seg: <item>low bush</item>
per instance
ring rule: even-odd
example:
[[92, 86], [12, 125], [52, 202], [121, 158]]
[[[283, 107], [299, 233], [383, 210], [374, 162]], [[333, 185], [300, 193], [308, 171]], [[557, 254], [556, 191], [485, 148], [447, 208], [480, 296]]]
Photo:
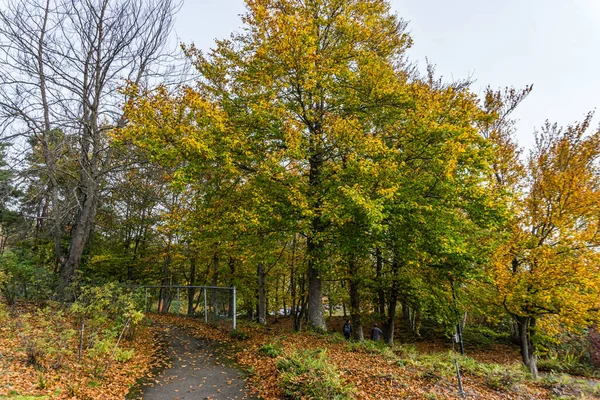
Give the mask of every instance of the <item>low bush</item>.
[[121, 348], [118, 348], [115, 354], [115, 358], [118, 362], [122, 362], [121, 363], [130, 361], [133, 358], [135, 351], [134, 349], [130, 349], [126, 350]]
[[589, 333], [585, 331], [577, 334], [571, 334], [565, 333], [556, 337], [551, 340], [547, 339], [538, 345], [540, 355], [538, 363], [538, 367], [540, 371], [555, 373], [565, 373], [589, 377], [598, 377], [598, 371], [594, 366], [592, 358], [592, 348], [589, 342]]
[[259, 353], [266, 356], [273, 358], [280, 356], [282, 353], [283, 348], [281, 344], [277, 344], [269, 343], [264, 345], [259, 349]]
[[250, 337], [249, 336], [246, 332], [236, 329], [230, 333], [230, 336], [232, 339], [241, 340], [241, 341], [246, 340]]
[[284, 392], [285, 398], [295, 400], [305, 399], [324, 400], [341, 400], [352, 399], [353, 388], [343, 382], [337, 369], [328, 362], [324, 349], [315, 350], [297, 351], [286, 357], [279, 360], [277, 367], [281, 374], [282, 384], [282, 388]]

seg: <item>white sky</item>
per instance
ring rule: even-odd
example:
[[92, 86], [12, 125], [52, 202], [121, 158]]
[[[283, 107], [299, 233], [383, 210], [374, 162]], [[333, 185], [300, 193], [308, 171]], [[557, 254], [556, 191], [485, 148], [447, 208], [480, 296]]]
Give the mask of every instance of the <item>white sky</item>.
[[[541, 126], [546, 119], [564, 125], [580, 121], [588, 111], [594, 111], [600, 104], [599, 53], [600, 47], [600, 0], [391, 0], [393, 10], [401, 17], [409, 22], [408, 28], [414, 40], [414, 45], [408, 56], [424, 69], [426, 57], [437, 66], [437, 73], [449, 79], [470, 77], [476, 81], [472, 89], [479, 94], [488, 84], [495, 88], [514, 86], [518, 88], [534, 83], [534, 90], [513, 115], [518, 121], [518, 138], [521, 146], [530, 147], [533, 142], [533, 130]], [[194, 42], [200, 49], [209, 49], [217, 38], [226, 38], [241, 26], [240, 14], [245, 12], [244, 0], [185, 0], [175, 25], [175, 31], [180, 41], [187, 43]]]

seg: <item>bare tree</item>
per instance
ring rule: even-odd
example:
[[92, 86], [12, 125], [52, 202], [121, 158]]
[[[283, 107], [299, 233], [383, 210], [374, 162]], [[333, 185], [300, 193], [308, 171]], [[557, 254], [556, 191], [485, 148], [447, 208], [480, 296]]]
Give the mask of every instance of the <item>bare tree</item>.
[[[154, 78], [164, 74], [168, 64], [167, 42], [180, 0], [9, 0], [0, 10], [0, 132], [3, 140], [19, 141], [23, 144], [36, 145], [40, 153], [49, 197], [49, 218], [52, 222], [52, 233], [57, 266], [60, 270], [61, 292], [68, 297], [67, 288], [73, 283], [85, 248], [93, 228], [103, 180], [112, 167], [112, 149], [109, 131], [125, 124], [121, 108], [125, 99], [117, 89], [127, 81], [146, 86]], [[65, 148], [74, 146], [69, 153], [76, 154], [76, 169], [67, 171], [61, 169], [59, 160], [65, 153]], [[61, 196], [59, 177], [62, 173], [74, 175], [76, 185], [71, 192]], [[67, 251], [61, 248], [61, 237], [67, 224], [69, 228], [70, 245]], [[61, 202], [68, 202], [67, 195], [77, 205], [69, 217], [64, 215], [70, 211], [61, 208]]]

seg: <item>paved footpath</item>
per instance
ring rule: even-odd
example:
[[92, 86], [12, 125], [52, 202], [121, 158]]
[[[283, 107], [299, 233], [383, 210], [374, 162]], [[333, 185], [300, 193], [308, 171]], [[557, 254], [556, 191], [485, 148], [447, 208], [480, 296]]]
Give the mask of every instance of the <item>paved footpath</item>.
[[165, 340], [168, 344], [167, 356], [171, 359], [172, 365], [163, 371], [155, 378], [152, 386], [146, 386], [143, 392], [143, 400], [171, 400], [190, 399], [213, 400], [247, 399], [248, 396], [242, 374], [239, 370], [227, 365], [227, 361], [214, 342], [199, 340], [189, 336], [180, 329], [175, 327], [164, 327]]

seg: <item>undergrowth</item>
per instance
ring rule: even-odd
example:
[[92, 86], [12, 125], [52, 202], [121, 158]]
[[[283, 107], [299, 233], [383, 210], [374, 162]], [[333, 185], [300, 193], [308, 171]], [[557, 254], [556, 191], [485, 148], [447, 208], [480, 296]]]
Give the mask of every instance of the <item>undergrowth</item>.
[[343, 382], [338, 371], [328, 360], [326, 356], [326, 350], [322, 349], [315, 350], [296, 351], [278, 361], [277, 367], [281, 374], [282, 387], [286, 399], [297, 400], [305, 399], [324, 400], [348, 400], [353, 398], [353, 388], [349, 385]]

